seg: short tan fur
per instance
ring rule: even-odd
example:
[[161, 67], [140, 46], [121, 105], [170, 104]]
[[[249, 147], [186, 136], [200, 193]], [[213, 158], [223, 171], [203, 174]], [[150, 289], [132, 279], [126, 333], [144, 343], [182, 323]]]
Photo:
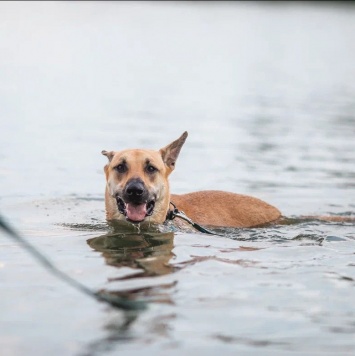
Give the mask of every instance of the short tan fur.
[[219, 227], [251, 227], [261, 225], [275, 221], [282, 216], [278, 209], [263, 201], [253, 197], [222, 191], [202, 191], [180, 195], [170, 195], [169, 176], [175, 168], [176, 161], [188, 135], [186, 131], [178, 139], [158, 151], [141, 149], [132, 149], [120, 151], [101, 151], [108, 158], [108, 162], [104, 169], [107, 181], [105, 194], [106, 216], [108, 220], [117, 220], [128, 221], [132, 223], [140, 223], [146, 221], [159, 224], [164, 223], [171, 201], [191, 219], [200, 224]]

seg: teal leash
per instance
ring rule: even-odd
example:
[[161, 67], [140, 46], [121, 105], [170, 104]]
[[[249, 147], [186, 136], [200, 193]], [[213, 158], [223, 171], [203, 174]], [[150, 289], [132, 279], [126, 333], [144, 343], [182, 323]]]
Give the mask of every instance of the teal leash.
[[171, 202], [170, 203], [174, 208], [173, 210], [169, 210], [166, 217], [166, 221], [169, 220], [174, 220], [176, 217], [181, 219], [187, 222], [195, 228], [196, 230], [206, 234], [214, 235], [218, 236], [222, 236], [205, 228], [193, 221], [182, 211], [178, 210], [175, 204]]
[[144, 302], [127, 300], [106, 292], [95, 292], [58, 269], [47, 257], [40, 252], [26, 240], [21, 236], [7, 223], [0, 217], [0, 226], [12, 239], [16, 241], [46, 269], [58, 278], [65, 282], [84, 294], [89, 296], [99, 301], [105, 302], [117, 308], [125, 310], [142, 310], [146, 307]]
[[[108, 293], [102, 292], [95, 292], [71, 277], [60, 270], [44, 255], [40, 252], [25, 239], [21, 236], [7, 223], [0, 217], [0, 229], [4, 230], [8, 235], [10, 237], [17, 242], [36, 260], [48, 271], [63, 281], [84, 294], [93, 298], [99, 301], [105, 302], [117, 308], [125, 310], [141, 310], [146, 308], [146, 303], [139, 301], [130, 301]], [[185, 221], [194, 227], [196, 230], [206, 234], [218, 236], [223, 236], [208, 230], [190, 219], [183, 211], [179, 211], [175, 205], [171, 202], [170, 204], [175, 208], [173, 210], [169, 210], [166, 217], [166, 221], [176, 219], [174, 218], [179, 218]]]

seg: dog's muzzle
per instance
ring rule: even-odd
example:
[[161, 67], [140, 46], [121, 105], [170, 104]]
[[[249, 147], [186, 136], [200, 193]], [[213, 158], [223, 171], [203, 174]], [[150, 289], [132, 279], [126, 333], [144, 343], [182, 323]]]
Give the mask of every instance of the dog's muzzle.
[[122, 196], [116, 194], [116, 199], [119, 212], [125, 216], [127, 221], [134, 223], [139, 223], [143, 221], [147, 216], [151, 216], [153, 214], [155, 205], [155, 199], [151, 197], [142, 180], [138, 179], [131, 179], [127, 184], [123, 192]]

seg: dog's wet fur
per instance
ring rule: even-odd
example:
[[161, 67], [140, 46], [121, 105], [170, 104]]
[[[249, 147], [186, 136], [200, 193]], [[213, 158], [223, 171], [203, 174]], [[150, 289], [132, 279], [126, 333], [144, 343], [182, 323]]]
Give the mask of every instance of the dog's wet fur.
[[[157, 151], [142, 149], [131, 149], [119, 151], [101, 151], [109, 159], [104, 168], [107, 183], [105, 195], [106, 217], [108, 221], [127, 222], [134, 224], [148, 223], [153, 224], [161, 224], [165, 222], [170, 206], [170, 202], [174, 203], [179, 210], [184, 212], [190, 219], [199, 224], [214, 227], [251, 227], [264, 226], [270, 223], [281, 223], [284, 219], [277, 208], [261, 200], [254, 197], [222, 191], [213, 190], [209, 191], [201, 191], [180, 195], [170, 194], [169, 177], [174, 168], [181, 149], [189, 133], [184, 132], [178, 139]], [[334, 222], [355, 222], [354, 217], [332, 216], [305, 216], [304, 219], [310, 219]]]
[[181, 149], [188, 135], [186, 131], [179, 138], [160, 150], [131, 149], [120, 151], [101, 151], [107, 157], [109, 162], [104, 168], [107, 183], [105, 196], [106, 216], [108, 220], [122, 220], [136, 224], [148, 221], [155, 224], [162, 224], [166, 219], [171, 201], [191, 219], [200, 224], [219, 227], [250, 227], [267, 224], [280, 218], [281, 214], [278, 209], [254, 197], [221, 191], [202, 191], [180, 195], [170, 194], [169, 183], [169, 176], [173, 171]]

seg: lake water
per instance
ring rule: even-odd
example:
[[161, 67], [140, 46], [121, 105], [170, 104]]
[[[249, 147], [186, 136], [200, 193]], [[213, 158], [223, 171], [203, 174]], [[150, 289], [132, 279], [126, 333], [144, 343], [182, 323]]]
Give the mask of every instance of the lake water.
[[226, 237], [183, 232], [151, 233], [112, 231], [105, 222], [104, 199], [103, 150], [143, 147], [157, 149], [171, 142], [187, 129], [189, 136], [171, 178], [172, 189], [175, 194], [205, 189], [220, 189], [256, 196], [278, 207], [285, 216], [320, 215], [355, 216], [355, 6], [344, 4], [269, 3], [167, 2], [1, 2], [0, 10], [0, 214], [60, 269], [95, 291], [99, 290], [147, 303], [147, 310], [134, 313], [121, 311], [86, 297], [49, 274], [28, 253], [1, 232], [0, 239], [0, 355], [139, 355], [251, 354], [256, 355], [349, 355], [355, 353], [355, 223], [335, 223], [301, 220], [296, 224], [255, 229], [222, 230]]

